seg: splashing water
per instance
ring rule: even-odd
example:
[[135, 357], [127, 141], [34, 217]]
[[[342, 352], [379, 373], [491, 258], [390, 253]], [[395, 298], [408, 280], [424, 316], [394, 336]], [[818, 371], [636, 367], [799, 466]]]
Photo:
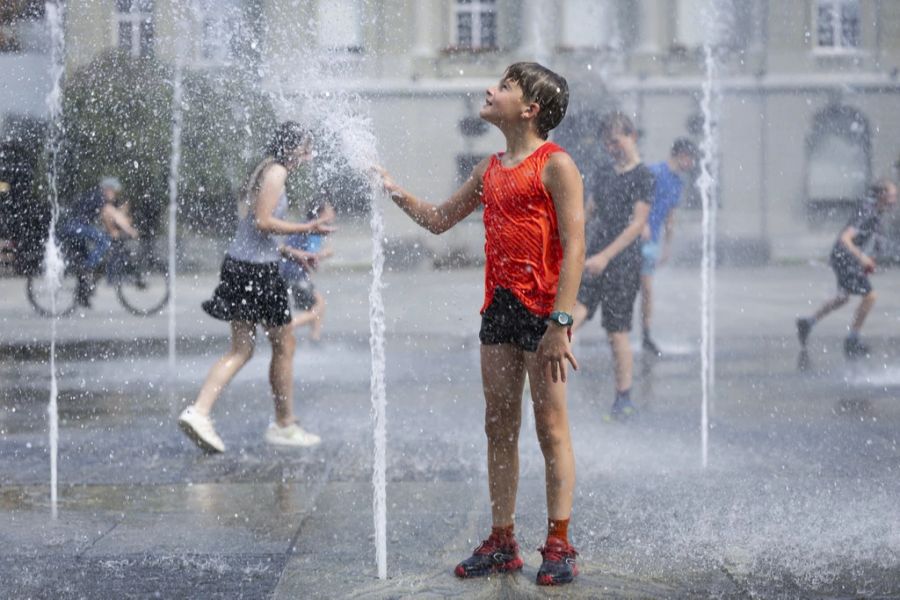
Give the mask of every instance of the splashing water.
[[168, 313], [168, 344], [170, 373], [174, 374], [176, 366], [176, 249], [179, 171], [181, 159], [181, 141], [183, 122], [183, 64], [187, 34], [186, 27], [187, 19], [182, 16], [180, 30], [176, 47], [176, 58], [173, 79], [172, 118], [172, 135], [169, 176], [168, 183], [169, 205], [168, 246], [168, 280], [169, 290]]
[[367, 185], [371, 211], [370, 220], [372, 235], [372, 279], [369, 292], [369, 306], [371, 369], [370, 387], [373, 422], [374, 454], [373, 461], [373, 509], [377, 574], [379, 579], [387, 579], [386, 525], [386, 397], [385, 374], [385, 322], [383, 296], [384, 238], [384, 225], [380, 203], [387, 200], [379, 177], [372, 167], [380, 164], [372, 122], [364, 113], [364, 101], [358, 94], [338, 89], [323, 90], [320, 86], [321, 76], [315, 69], [324, 62], [320, 59], [308, 61], [309, 72], [297, 73], [306, 84], [292, 88], [303, 91], [293, 96], [286, 95], [280, 81], [273, 80], [273, 97], [282, 114], [300, 114], [303, 122], [314, 124], [315, 146], [327, 148], [326, 153], [319, 153], [314, 164], [318, 179], [325, 181], [348, 169], [362, 177]]
[[48, 406], [49, 422], [51, 515], [53, 519], [57, 519], [58, 477], [57, 469], [58, 447], [58, 389], [56, 367], [56, 338], [57, 326], [56, 305], [57, 295], [61, 287], [65, 264], [55, 233], [60, 211], [57, 182], [57, 162], [60, 140], [62, 136], [62, 82], [64, 67], [64, 36], [63, 31], [64, 7], [53, 2], [47, 2], [45, 8], [51, 43], [51, 76], [53, 84], [46, 100], [49, 120], [47, 152], [48, 156], [48, 179], [49, 199], [51, 203], [51, 217], [45, 251], [44, 261], [46, 286], [50, 293], [51, 313], [55, 316], [51, 318], [50, 368], [51, 374], [50, 395]]
[[716, 43], [721, 39], [722, 24], [716, 0], [710, 0], [704, 14], [704, 42], [703, 47], [706, 74], [702, 87], [701, 110], [703, 114], [703, 139], [701, 143], [702, 156], [697, 184], [701, 195], [702, 213], [701, 310], [701, 467], [706, 468], [708, 461], [709, 410], [714, 396], [715, 372], [715, 322], [714, 318], [715, 298], [716, 232], [717, 202], [715, 183], [717, 142], [714, 124], [718, 93], [717, 85], [718, 67], [714, 52]]

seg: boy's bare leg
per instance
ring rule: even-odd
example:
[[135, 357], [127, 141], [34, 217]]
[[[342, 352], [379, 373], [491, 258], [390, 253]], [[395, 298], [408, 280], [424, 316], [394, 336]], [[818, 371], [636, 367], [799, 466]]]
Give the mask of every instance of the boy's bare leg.
[[630, 389], [632, 384], [633, 360], [632, 352], [630, 347], [629, 332], [609, 332], [608, 337], [613, 357], [614, 372], [617, 391], [625, 391]]
[[648, 275], [641, 275], [641, 301], [642, 331], [645, 332], [649, 332], [650, 330], [652, 311], [652, 277]]
[[851, 327], [851, 331], [858, 333], [862, 328], [864, 323], [876, 300], [877, 296], [875, 291], [871, 291], [863, 297], [855, 312], [853, 321]]
[[325, 311], [325, 301], [323, 296], [315, 291], [315, 303], [309, 310], [303, 311], [295, 315], [292, 320], [291, 325], [294, 329], [309, 325], [310, 327], [310, 339], [318, 342], [321, 338], [322, 324]]
[[813, 317], [815, 321], [819, 321], [833, 311], [843, 306], [849, 300], [849, 296], [846, 294], [839, 294], [835, 297], [827, 302], [815, 313]]
[[320, 293], [314, 291], [315, 303], [311, 310], [313, 314], [313, 319], [311, 322], [310, 339], [314, 341], [319, 341], [321, 337], [326, 304], [324, 297]]
[[210, 370], [204, 383], [199, 392], [194, 404], [194, 409], [203, 416], [208, 416], [221, 391], [252, 356], [255, 344], [255, 334], [256, 326], [252, 323], [232, 321], [231, 326], [231, 349], [217, 361]]
[[536, 353], [525, 353], [525, 360], [531, 389], [537, 434], [545, 462], [546, 493], [548, 513], [548, 518], [555, 521], [569, 519], [573, 501], [575, 478], [575, 463], [568, 420], [566, 396], [566, 385], [563, 381], [552, 382], [546, 363], [539, 362]]
[[490, 492], [493, 526], [513, 525], [519, 473], [518, 438], [520, 429], [522, 396], [525, 374], [523, 350], [509, 344], [481, 345], [481, 363], [484, 394], [486, 403], [485, 420], [485, 430], [487, 438], [489, 493]]
[[284, 427], [294, 422], [292, 395], [293, 391], [293, 359], [296, 346], [296, 342], [291, 325], [266, 328], [266, 333], [269, 338], [272, 348], [272, 356], [269, 373], [270, 383], [274, 400], [276, 421], [279, 426]]

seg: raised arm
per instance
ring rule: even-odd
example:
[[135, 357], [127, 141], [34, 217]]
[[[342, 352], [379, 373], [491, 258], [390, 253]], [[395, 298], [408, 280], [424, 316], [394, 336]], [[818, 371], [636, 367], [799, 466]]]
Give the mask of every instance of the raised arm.
[[448, 230], [474, 211], [481, 202], [483, 176], [490, 158], [485, 158], [473, 170], [470, 176], [462, 186], [445, 201], [437, 205], [421, 200], [414, 196], [394, 182], [392, 178], [384, 171], [380, 170], [385, 189], [390, 195], [395, 204], [399, 207], [418, 224], [434, 234], [440, 234]]
[[298, 233], [327, 233], [334, 230], [325, 224], [329, 221], [321, 218], [305, 223], [300, 223], [277, 218], [273, 215], [284, 188], [288, 172], [286, 168], [277, 163], [269, 166], [261, 176], [262, 180], [255, 202], [254, 213], [257, 228], [262, 232], [279, 235], [288, 235]]

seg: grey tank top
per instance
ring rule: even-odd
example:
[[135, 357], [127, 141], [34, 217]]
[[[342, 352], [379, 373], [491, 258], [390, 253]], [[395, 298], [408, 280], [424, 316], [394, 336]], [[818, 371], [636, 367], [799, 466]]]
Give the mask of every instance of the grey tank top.
[[[280, 260], [280, 255], [278, 251], [278, 242], [279, 236], [261, 231], [257, 228], [254, 212], [251, 207], [247, 215], [239, 220], [234, 237], [226, 253], [230, 257], [236, 260], [253, 263], [274, 263]], [[283, 193], [280, 197], [272, 215], [278, 219], [283, 219], [287, 209], [287, 196]]]

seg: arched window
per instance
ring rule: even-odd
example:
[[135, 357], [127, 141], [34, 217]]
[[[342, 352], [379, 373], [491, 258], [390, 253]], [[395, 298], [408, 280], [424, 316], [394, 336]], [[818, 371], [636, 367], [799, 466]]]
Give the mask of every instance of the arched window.
[[814, 114], [811, 132], [807, 139], [807, 174], [806, 183], [808, 207], [812, 215], [828, 216], [840, 213], [862, 196], [871, 177], [871, 134], [868, 120], [860, 111], [848, 106], [833, 104]]

